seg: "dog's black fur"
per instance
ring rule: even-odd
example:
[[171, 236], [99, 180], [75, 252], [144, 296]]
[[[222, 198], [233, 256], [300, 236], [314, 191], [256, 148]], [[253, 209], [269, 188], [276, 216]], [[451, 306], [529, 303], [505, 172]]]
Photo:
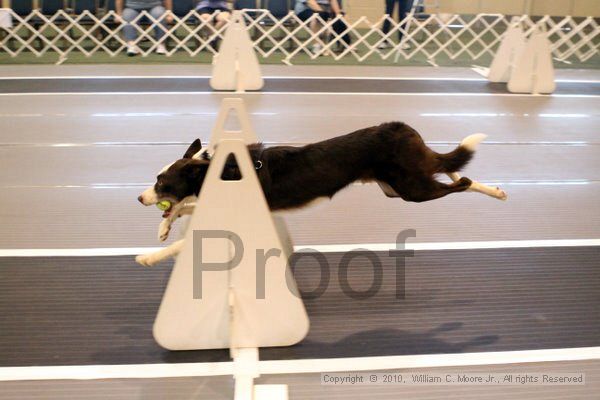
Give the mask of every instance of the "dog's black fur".
[[[436, 199], [451, 193], [466, 191], [471, 184], [471, 179], [463, 178], [451, 184], [445, 184], [435, 180], [435, 174], [457, 172], [472, 159], [473, 152], [462, 146], [447, 154], [440, 154], [427, 147], [418, 133], [406, 124], [399, 122], [390, 122], [350, 133], [346, 135], [301, 147], [281, 146], [265, 148], [260, 143], [248, 146], [252, 158], [259, 167], [257, 173], [271, 210], [279, 210], [301, 207], [320, 197], [331, 197], [341, 189], [356, 181], [376, 181], [387, 187], [386, 196], [399, 197], [407, 201], [420, 202]], [[210, 162], [207, 156], [200, 160], [191, 157], [202, 149], [199, 138], [189, 148], [182, 159], [177, 161], [158, 177], [155, 189], [158, 197], [179, 201], [188, 196], [199, 193]], [[223, 180], [239, 179], [239, 172], [231, 155], [223, 173]]]

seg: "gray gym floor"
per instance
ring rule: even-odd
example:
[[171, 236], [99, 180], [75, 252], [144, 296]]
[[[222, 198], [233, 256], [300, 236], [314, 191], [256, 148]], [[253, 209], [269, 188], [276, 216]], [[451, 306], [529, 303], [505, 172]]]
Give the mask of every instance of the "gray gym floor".
[[[405, 258], [405, 267], [397, 269], [397, 259], [381, 252], [376, 255], [382, 264], [381, 288], [367, 298], [350, 298], [338, 279], [342, 253], [327, 253], [327, 270], [312, 257], [305, 256], [293, 261], [295, 275], [311, 321], [310, 333], [300, 344], [286, 348], [263, 348], [260, 353], [263, 360], [278, 360], [384, 356], [593, 347], [599, 344], [600, 320], [596, 314], [600, 289], [600, 271], [597, 267], [600, 251], [599, 247], [565, 248], [546, 248], [419, 251]], [[151, 329], [171, 268], [171, 262], [151, 269], [142, 269], [128, 256], [112, 257], [54, 257], [0, 258], [0, 313], [7, 321], [0, 335], [0, 366], [126, 364], [229, 361], [226, 350], [171, 352], [161, 349], [152, 338]], [[370, 290], [375, 268], [362, 257], [352, 262], [347, 273], [350, 286], [355, 293]], [[316, 297], [310, 295], [322, 284], [321, 275], [328, 271], [331, 279], [325, 290]]]
[[[413, 243], [600, 239], [600, 165], [598, 131], [600, 116], [600, 76], [599, 72], [558, 70], [559, 90], [555, 96], [510, 95], [500, 87], [487, 85], [475, 72], [465, 69], [403, 68], [285, 68], [265, 67], [271, 92], [243, 94], [257, 134], [267, 145], [308, 143], [390, 120], [401, 120], [415, 127], [434, 149], [448, 152], [466, 135], [481, 131], [490, 135], [463, 175], [505, 188], [510, 198], [504, 203], [476, 194], [456, 194], [430, 203], [413, 204], [386, 198], [376, 186], [355, 184], [326, 203], [285, 216], [296, 245], [393, 243], [399, 231], [412, 228], [418, 234]], [[94, 67], [0, 67], [0, 182], [3, 204], [0, 214], [0, 249], [79, 249], [159, 246], [155, 238], [160, 211], [140, 206], [135, 199], [163, 165], [180, 156], [196, 136], [207, 142], [221, 99], [232, 94], [212, 94], [202, 87], [208, 69], [200, 67]], [[598, 346], [600, 277], [597, 247], [538, 248], [532, 243], [531, 248], [418, 252], [406, 267], [406, 298], [394, 299], [391, 285], [370, 301], [348, 302], [334, 286], [321, 299], [306, 301], [313, 327], [307, 341], [288, 349], [261, 349], [261, 359], [298, 359], [525, 350]], [[227, 360], [227, 352], [190, 352], [171, 355], [155, 346], [149, 330], [169, 271], [170, 262], [149, 271], [137, 269], [132, 257], [0, 258], [0, 366], [168, 363]], [[291, 398], [469, 398], [591, 398], [598, 390], [600, 362], [594, 361], [475, 367], [466, 369], [491, 371], [552, 370], [587, 372], [586, 386], [501, 388], [374, 386], [334, 388], [320, 385], [318, 374], [264, 376], [258, 382], [289, 382]], [[204, 377], [148, 380], [0, 382], [0, 399], [104, 398], [108, 395], [129, 399], [168, 398], [230, 398], [230, 377]], [[306, 261], [296, 274], [301, 288], [313, 289], [316, 270]], [[358, 288], [371, 277], [358, 266], [352, 277]], [[90, 281], [98, 282], [91, 293], [85, 290]], [[185, 81], [197, 82], [200, 88], [186, 87]], [[339, 255], [330, 252], [327, 259], [334, 263]]]

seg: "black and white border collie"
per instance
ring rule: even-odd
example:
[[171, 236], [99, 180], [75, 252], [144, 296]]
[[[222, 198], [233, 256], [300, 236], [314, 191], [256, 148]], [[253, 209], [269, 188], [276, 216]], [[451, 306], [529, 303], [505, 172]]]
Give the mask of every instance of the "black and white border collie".
[[[490, 187], [458, 175], [458, 171], [470, 161], [477, 146], [487, 135], [477, 134], [466, 137], [452, 153], [440, 154], [427, 147], [420, 135], [408, 125], [400, 122], [390, 122], [356, 131], [339, 137], [300, 147], [280, 146], [266, 148], [261, 144], [248, 145], [248, 149], [256, 167], [257, 174], [269, 206], [272, 211], [300, 208], [320, 198], [331, 198], [340, 190], [356, 181], [377, 182], [388, 197], [399, 197], [406, 201], [419, 202], [437, 199], [452, 193], [470, 191], [482, 193], [501, 200], [507, 199], [506, 193], [498, 188]], [[163, 220], [159, 227], [159, 241], [166, 240], [173, 222], [182, 215], [191, 214], [210, 163], [210, 156], [202, 147], [199, 138], [191, 144], [182, 158], [163, 168], [158, 175], [155, 185], [145, 190], [137, 199], [146, 206], [168, 199], [173, 206], [163, 214]], [[137, 257], [136, 261], [143, 265], [150, 266], [177, 254], [183, 244], [181, 240], [159, 251]], [[239, 179], [240, 174], [234, 160], [228, 160], [223, 175], [223, 179]], [[454, 182], [448, 184], [437, 181], [434, 177], [440, 173], [446, 173]]]

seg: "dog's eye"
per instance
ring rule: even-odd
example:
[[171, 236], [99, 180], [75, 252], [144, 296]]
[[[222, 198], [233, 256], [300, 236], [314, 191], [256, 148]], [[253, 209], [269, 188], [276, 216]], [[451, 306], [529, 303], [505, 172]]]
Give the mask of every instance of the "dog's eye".
[[164, 181], [160, 180], [157, 182], [157, 186], [163, 186], [163, 182]]

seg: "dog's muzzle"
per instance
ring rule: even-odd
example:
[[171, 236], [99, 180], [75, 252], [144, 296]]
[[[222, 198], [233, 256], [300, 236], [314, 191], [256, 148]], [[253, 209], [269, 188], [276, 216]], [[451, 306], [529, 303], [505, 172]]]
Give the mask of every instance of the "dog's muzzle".
[[142, 204], [146, 206], [148, 206], [154, 204], [158, 201], [158, 198], [156, 192], [153, 187], [149, 187], [144, 191], [142, 193], [139, 197], [138, 195], [138, 201]]

